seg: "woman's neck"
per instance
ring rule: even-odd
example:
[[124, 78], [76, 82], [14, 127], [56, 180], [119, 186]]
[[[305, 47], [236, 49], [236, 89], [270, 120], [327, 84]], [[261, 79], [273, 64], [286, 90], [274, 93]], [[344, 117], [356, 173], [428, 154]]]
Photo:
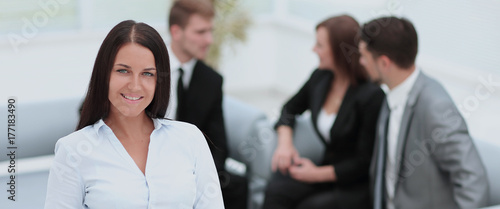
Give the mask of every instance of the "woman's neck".
[[150, 135], [154, 129], [154, 125], [152, 119], [147, 116], [144, 112], [135, 117], [126, 117], [122, 115], [114, 114], [110, 112], [110, 115], [106, 118], [105, 122], [112, 130], [119, 139], [121, 138], [134, 139], [138, 139], [145, 135]]
[[344, 74], [339, 72], [338, 69], [336, 72], [334, 69], [334, 76], [332, 84], [332, 88], [337, 87], [346, 87], [350, 85], [350, 81], [348, 77]]

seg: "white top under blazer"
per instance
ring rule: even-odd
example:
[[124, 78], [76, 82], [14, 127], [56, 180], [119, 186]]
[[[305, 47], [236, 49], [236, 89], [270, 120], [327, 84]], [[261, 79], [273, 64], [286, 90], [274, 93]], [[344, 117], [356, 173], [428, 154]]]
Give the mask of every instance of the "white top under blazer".
[[153, 119], [155, 129], [151, 133], [145, 173], [141, 171], [109, 127], [101, 120], [58, 140], [55, 149], [55, 158], [50, 169], [45, 206], [46, 209], [70, 209], [74, 208], [105, 209], [160, 209], [168, 208], [177, 209], [190, 208], [217, 209], [224, 208], [220, 186], [215, 166], [207, 143], [200, 130], [193, 125], [187, 123], [162, 119]]
[[322, 107], [321, 110], [318, 116], [317, 123], [319, 133], [322, 135], [326, 142], [330, 143], [331, 139], [330, 138], [330, 133], [337, 116], [338, 115], [334, 113], [328, 114]]

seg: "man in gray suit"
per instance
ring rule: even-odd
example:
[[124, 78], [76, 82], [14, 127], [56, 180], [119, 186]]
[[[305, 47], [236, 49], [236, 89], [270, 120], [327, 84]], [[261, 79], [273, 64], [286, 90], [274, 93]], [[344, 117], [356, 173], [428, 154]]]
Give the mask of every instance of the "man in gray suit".
[[359, 48], [361, 55], [360, 62], [367, 70], [373, 81], [386, 84], [389, 89], [379, 117], [375, 145], [370, 172], [374, 208], [419, 208], [476, 208], [486, 206], [489, 189], [485, 169], [469, 134], [465, 122], [445, 89], [435, 80], [427, 76], [415, 66], [418, 44], [417, 34], [411, 22], [407, 20], [394, 17], [386, 17], [373, 20], [365, 24], [360, 31], [361, 37]]

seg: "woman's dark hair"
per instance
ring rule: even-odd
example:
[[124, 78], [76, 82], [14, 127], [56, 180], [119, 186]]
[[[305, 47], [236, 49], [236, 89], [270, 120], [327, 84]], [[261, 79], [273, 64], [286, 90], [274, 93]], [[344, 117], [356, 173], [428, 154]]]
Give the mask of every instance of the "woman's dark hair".
[[360, 55], [357, 49], [359, 40], [357, 34], [359, 30], [359, 24], [355, 19], [347, 15], [342, 15], [329, 18], [323, 21], [316, 26], [316, 30], [322, 27], [327, 29], [330, 48], [332, 51], [333, 60], [336, 66], [335, 66], [340, 72], [348, 77], [352, 85], [357, 85], [358, 83], [368, 81], [368, 74], [359, 62]]
[[108, 97], [110, 74], [117, 54], [120, 48], [128, 43], [135, 43], [143, 46], [147, 48], [153, 53], [157, 72], [157, 79], [154, 97], [150, 104], [145, 109], [147, 115], [152, 118], [163, 118], [169, 103], [170, 93], [170, 68], [169, 57], [166, 46], [162, 38], [158, 32], [150, 26], [144, 23], [138, 23], [132, 20], [126, 20], [115, 26], [109, 33], [104, 40], [97, 55], [90, 81], [86, 97], [83, 103], [79, 122], [76, 131], [94, 123], [99, 120], [107, 117], [110, 110], [110, 102]]

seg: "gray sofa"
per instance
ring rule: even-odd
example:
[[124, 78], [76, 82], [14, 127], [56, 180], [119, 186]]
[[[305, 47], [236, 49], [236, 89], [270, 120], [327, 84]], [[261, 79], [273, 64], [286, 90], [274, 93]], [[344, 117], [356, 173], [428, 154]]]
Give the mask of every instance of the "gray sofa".
[[[58, 139], [70, 133], [75, 130], [78, 118], [79, 97], [71, 99], [65, 99], [47, 102], [38, 102], [36, 103], [19, 101], [16, 108], [17, 112], [16, 119], [16, 146], [17, 146], [15, 163], [16, 169], [16, 185], [15, 202], [7, 199], [11, 194], [5, 191], [7, 187], [2, 186], [0, 190], [2, 195], [0, 195], [0, 208], [17, 209], [26, 209], [43, 208], [45, 197], [48, 175], [48, 170], [53, 158], [54, 145]], [[3, 154], [6, 146], [2, 140], [1, 147], [2, 151], [0, 157], [0, 179], [1, 185], [5, 185], [9, 180], [10, 175], [7, 171], [7, 167], [10, 163], [6, 154]], [[3, 136], [7, 135], [5, 128], [0, 131]], [[0, 118], [7, 118], [3, 114], [8, 111], [2, 111]], [[0, 109], [5, 110], [5, 106], [0, 105]]]
[[[247, 168], [247, 175], [251, 178], [250, 189], [251, 209], [261, 208], [263, 201], [265, 186], [264, 186], [271, 176], [270, 161], [276, 145], [276, 136], [271, 123], [265, 119], [264, 113], [258, 110], [253, 107], [231, 98], [227, 98], [224, 104], [225, 117], [231, 153], [230, 157], [246, 164]], [[310, 159], [317, 164], [320, 162], [324, 148], [318, 137], [314, 132], [310, 118], [310, 114], [307, 112], [302, 115], [297, 117], [294, 133], [294, 144], [301, 156], [306, 157]], [[500, 209], [500, 179], [496, 177], [500, 175], [500, 165], [497, 160], [500, 156], [500, 146], [487, 141], [476, 139], [474, 142], [486, 167], [490, 185], [489, 208], [493, 208]]]
[[[78, 115], [77, 110], [81, 99], [68, 99], [57, 101], [33, 104], [21, 102], [18, 106], [18, 115], [16, 163], [16, 202], [6, 199], [9, 195], [5, 185], [10, 175], [6, 169], [9, 164], [6, 154], [0, 154], [0, 181], [3, 193], [0, 197], [0, 208], [19, 209], [43, 208], [49, 167], [53, 157], [54, 144], [59, 138], [72, 132], [76, 126]], [[271, 123], [266, 117], [263, 111], [226, 95], [223, 106], [231, 158], [244, 164], [247, 172], [241, 173], [239, 167], [235, 169], [229, 163], [228, 170], [234, 170], [236, 174], [247, 175], [250, 180], [250, 208], [255, 209], [260, 208], [263, 202], [265, 186], [271, 175], [270, 161], [276, 145], [276, 136]], [[295, 145], [302, 156], [307, 157], [318, 163], [321, 157], [323, 147], [313, 130], [310, 121], [310, 117], [307, 113], [297, 118], [294, 140]], [[500, 164], [496, 161], [500, 155], [500, 146], [476, 139], [476, 144], [487, 170], [490, 181], [490, 205], [500, 205], [500, 179], [496, 178], [500, 173]], [[6, 118], [6, 113], [2, 111], [0, 117]], [[6, 130], [2, 129], [0, 134], [7, 135]], [[7, 146], [2, 142], [2, 150]], [[5, 103], [0, 109], [6, 109]], [[494, 206], [491, 208], [500, 208], [500, 206]], [[4, 127], [6, 122], [2, 120]]]
[[[497, 177], [500, 175], [500, 163], [497, 161], [500, 156], [500, 146], [484, 140], [475, 139], [474, 142], [478, 151], [486, 168], [489, 181], [490, 191], [488, 209], [500, 209], [500, 178]], [[302, 115], [297, 117], [295, 130], [294, 133], [294, 144], [301, 156], [309, 158], [314, 162], [318, 164], [321, 159], [324, 148], [318, 137], [314, 132], [310, 118], [310, 114], [307, 112]], [[273, 144], [273, 148], [277, 145]]]
[[249, 180], [249, 208], [260, 208], [264, 199], [264, 189], [271, 174], [270, 170], [271, 166], [270, 161], [276, 144], [275, 133], [264, 112], [250, 105], [244, 103], [232, 97], [225, 96], [223, 103], [224, 117], [228, 139], [229, 157], [244, 164], [246, 172], [242, 173], [238, 169], [233, 169], [230, 163], [226, 161], [226, 169], [230, 172], [241, 175], [246, 175]]

